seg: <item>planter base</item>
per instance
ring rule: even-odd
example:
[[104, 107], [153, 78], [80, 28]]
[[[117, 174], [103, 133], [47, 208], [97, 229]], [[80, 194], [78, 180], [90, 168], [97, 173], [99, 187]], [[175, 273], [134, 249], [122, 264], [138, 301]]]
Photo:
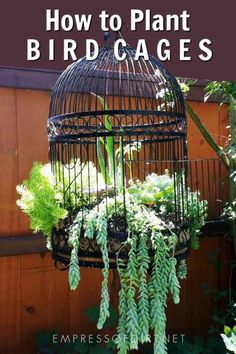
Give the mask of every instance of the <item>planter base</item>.
[[[68, 243], [68, 233], [63, 229], [58, 229], [53, 232], [51, 240], [52, 248], [52, 256], [58, 269], [67, 269], [70, 262], [70, 257], [72, 249]], [[103, 264], [102, 255], [99, 247], [95, 239], [91, 240], [81, 236], [80, 242], [79, 257], [79, 262], [80, 266], [96, 268], [102, 268]], [[118, 232], [117, 235], [109, 235], [108, 240], [108, 247], [110, 266], [111, 270], [117, 268], [117, 254], [119, 251], [119, 258], [126, 260], [128, 259], [129, 247], [124, 247], [120, 250], [124, 241], [127, 239], [127, 233], [123, 232]], [[191, 245], [189, 229], [189, 225], [186, 224], [178, 227], [177, 233], [178, 241], [175, 251], [175, 256], [177, 260], [186, 259], [190, 253], [190, 247]], [[151, 249], [151, 241], [150, 243], [150, 255], [152, 258], [153, 252]]]

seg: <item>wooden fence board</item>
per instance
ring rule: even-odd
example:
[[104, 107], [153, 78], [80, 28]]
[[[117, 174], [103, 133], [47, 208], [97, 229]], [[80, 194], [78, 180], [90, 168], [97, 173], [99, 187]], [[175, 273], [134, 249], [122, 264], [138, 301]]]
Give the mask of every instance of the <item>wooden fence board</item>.
[[21, 256], [21, 270], [26, 270], [39, 268], [42, 269], [55, 266], [54, 265], [54, 261], [53, 261], [50, 253], [46, 254], [47, 253], [43, 253], [39, 254], [25, 255]]
[[0, 226], [0, 235], [10, 235], [19, 233], [19, 209], [16, 205], [16, 192], [15, 187], [18, 182], [18, 152], [17, 129], [16, 106], [16, 90], [12, 89], [6, 89], [0, 88], [0, 127], [1, 125], [0, 134], [0, 164], [1, 168], [0, 179], [0, 215], [1, 219]]
[[22, 327], [21, 326], [21, 295], [20, 286], [21, 276], [19, 266], [19, 257], [2, 257], [0, 260], [0, 270], [1, 268], [0, 277], [0, 336], [0, 353], [14, 354], [17, 353], [16, 348], [20, 347]]
[[22, 276], [21, 288], [22, 300], [22, 348], [29, 348], [29, 353], [35, 353], [36, 349], [36, 334], [42, 330], [59, 330], [63, 332], [68, 332], [70, 319], [69, 314], [69, 293], [66, 274], [55, 270], [55, 268], [51, 267], [50, 268], [22, 269]]
[[85, 314], [85, 310], [90, 307], [98, 306], [100, 297], [102, 277], [102, 273], [101, 270], [81, 267], [81, 280], [80, 285], [76, 291], [72, 291], [69, 296], [70, 298], [69, 302], [70, 310], [70, 333], [87, 333], [93, 330], [94, 326], [88, 320]]
[[[39, 161], [44, 163], [48, 160], [48, 156], [47, 129], [46, 131], [49, 99], [49, 94], [46, 92], [23, 90], [18, 90], [16, 98], [17, 98], [16, 106], [17, 110], [18, 130], [18, 138], [19, 152], [18, 156], [19, 162], [19, 181], [21, 182], [28, 177], [31, 168], [34, 161]], [[25, 233], [29, 232], [29, 219], [22, 213], [20, 213], [20, 232]]]
[[201, 242], [201, 249], [192, 252], [189, 264], [189, 271], [187, 281], [188, 303], [187, 301], [188, 323], [187, 330], [192, 337], [199, 335], [207, 336], [207, 334], [211, 320], [213, 306], [213, 302], [211, 294], [206, 294], [203, 289], [203, 285], [204, 283], [208, 285], [210, 289], [218, 289], [218, 274], [210, 261], [213, 254], [218, 254], [219, 248], [219, 238], [212, 239], [203, 239]]

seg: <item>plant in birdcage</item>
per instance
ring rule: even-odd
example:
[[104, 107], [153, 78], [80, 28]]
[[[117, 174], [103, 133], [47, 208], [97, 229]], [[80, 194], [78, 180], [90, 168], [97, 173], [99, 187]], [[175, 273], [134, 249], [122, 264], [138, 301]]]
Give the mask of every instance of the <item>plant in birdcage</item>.
[[186, 120], [183, 97], [177, 81], [153, 58], [148, 62], [134, 62], [135, 52], [129, 47], [121, 48], [128, 55], [125, 64], [114, 60], [112, 49], [105, 46], [95, 62], [87, 63], [85, 59], [73, 64], [59, 78], [52, 94], [48, 127], [51, 165], [34, 164], [28, 180], [16, 188], [20, 196], [18, 204], [31, 220], [31, 227], [36, 232], [44, 232], [55, 260], [68, 266], [68, 277], [71, 290], [76, 290], [80, 282], [80, 266], [93, 266], [102, 268], [101, 298], [97, 328], [102, 329], [110, 315], [110, 297], [108, 283], [109, 268], [116, 268], [120, 279], [119, 301], [118, 310], [119, 314], [116, 345], [120, 354], [126, 354], [129, 350], [138, 349], [139, 343], [150, 342], [153, 333], [155, 354], [167, 354], [166, 329], [166, 308], [169, 297], [176, 305], [180, 300], [181, 280], [187, 276], [186, 258], [189, 252], [191, 243], [193, 248], [199, 247], [199, 234], [206, 218], [207, 202], [202, 200], [197, 187], [189, 188], [186, 133]]
[[[174, 178], [166, 171], [165, 175], [149, 174], [144, 181], [131, 179], [126, 189], [126, 218], [128, 233], [127, 239], [121, 243], [120, 248], [116, 255], [118, 272], [120, 277], [121, 287], [119, 294], [119, 313], [118, 338], [133, 338], [127, 341], [121, 340], [116, 341], [120, 353], [124, 353], [129, 349], [138, 349], [138, 342], [144, 343], [150, 340], [150, 330], [154, 330], [158, 353], [166, 353], [165, 332], [165, 308], [169, 294], [171, 294], [175, 303], [179, 303], [180, 293], [180, 280], [186, 276], [186, 266], [185, 261], [176, 262], [175, 256], [175, 249], [178, 240], [173, 221], [170, 216], [174, 211]], [[100, 315], [98, 321], [98, 328], [101, 329], [109, 315], [109, 307], [110, 303], [108, 287], [109, 256], [108, 249], [108, 235], [109, 223], [114, 219], [114, 215], [124, 217], [123, 195], [118, 193], [115, 199], [112, 195], [101, 200], [98, 208], [96, 204], [92, 207], [85, 202], [89, 200], [84, 195], [83, 209], [80, 205], [76, 207], [77, 213], [69, 229], [69, 243], [72, 249], [71, 253], [69, 273], [69, 282], [72, 290], [76, 289], [80, 281], [79, 255], [80, 242], [85, 238], [90, 240], [95, 239], [100, 248], [103, 262], [103, 278], [101, 296]], [[30, 178], [17, 188], [22, 198], [17, 202], [21, 207], [31, 218], [31, 227], [36, 231], [43, 231], [50, 243], [50, 232], [59, 225], [59, 221], [67, 216], [69, 210], [61, 206], [63, 192], [59, 186], [55, 187], [55, 182], [52, 173], [47, 165], [35, 164], [32, 170]], [[206, 213], [206, 201], [199, 201], [198, 193], [189, 190], [181, 197], [189, 199], [189, 203], [181, 213], [187, 213], [191, 218], [191, 231], [194, 236], [194, 243], [198, 242], [196, 238], [204, 221]], [[127, 252], [128, 262], [119, 257], [124, 248]], [[200, 209], [201, 221], [196, 217]], [[80, 162], [76, 162], [77, 168], [81, 168]], [[150, 267], [152, 263], [152, 270], [150, 274]], [[76, 175], [80, 175], [79, 170]], [[67, 200], [67, 195], [63, 196]]]
[[[166, 319], [165, 311], [168, 295], [171, 294], [175, 303], [179, 303], [180, 293], [180, 280], [186, 277], [186, 265], [184, 259], [178, 263], [174, 256], [178, 238], [176, 234], [173, 219], [169, 216], [174, 213], [175, 206], [173, 201], [175, 197], [174, 177], [166, 171], [164, 175], [149, 174], [144, 181], [131, 179], [126, 187], [126, 219], [128, 234], [127, 239], [120, 244], [120, 248], [117, 253], [117, 266], [121, 284], [119, 295], [119, 317], [117, 346], [120, 354], [130, 349], [137, 349], [139, 342], [144, 343], [150, 340], [150, 330], [154, 331], [156, 342], [155, 353], [166, 353], [165, 328]], [[118, 192], [115, 198], [107, 196], [101, 199], [98, 205], [90, 203], [87, 195], [83, 194], [83, 203], [75, 206], [73, 222], [69, 228], [69, 243], [71, 250], [69, 273], [69, 282], [72, 290], [76, 289], [80, 281], [79, 256], [80, 242], [86, 238], [90, 240], [95, 239], [101, 251], [103, 263], [103, 278], [101, 294], [100, 314], [97, 325], [100, 330], [109, 316], [109, 309], [110, 301], [108, 287], [109, 255], [108, 248], [108, 232], [109, 226], [115, 215], [122, 220], [124, 213], [123, 194]], [[48, 165], [43, 165], [36, 163], [33, 168], [29, 179], [16, 189], [21, 195], [18, 205], [31, 217], [31, 227], [36, 231], [42, 231], [47, 237], [50, 245], [50, 234], [71, 211], [66, 208], [67, 202], [72, 198], [68, 191], [64, 193], [60, 184], [55, 185], [55, 179]], [[206, 213], [206, 202], [199, 200], [198, 192], [187, 190], [180, 197], [190, 201], [181, 212], [191, 218], [190, 232], [192, 233], [194, 246], [198, 243], [197, 235], [204, 222]], [[75, 178], [73, 182], [77, 185], [77, 194], [79, 195], [82, 174], [82, 183], [86, 186], [86, 178], [81, 171], [86, 169], [78, 159], [76, 166]], [[106, 184], [102, 168], [103, 164], [99, 163], [101, 175], [92, 164], [90, 188], [92, 192], [95, 179], [92, 175], [92, 171], [99, 176], [101, 190]], [[120, 173], [119, 147], [111, 166]], [[130, 154], [134, 155], [137, 150], [134, 141], [131, 146], [127, 145], [125, 154]], [[128, 262], [119, 257], [123, 250], [127, 251]], [[64, 198], [65, 204], [61, 206]], [[197, 215], [202, 215], [200, 220]]]

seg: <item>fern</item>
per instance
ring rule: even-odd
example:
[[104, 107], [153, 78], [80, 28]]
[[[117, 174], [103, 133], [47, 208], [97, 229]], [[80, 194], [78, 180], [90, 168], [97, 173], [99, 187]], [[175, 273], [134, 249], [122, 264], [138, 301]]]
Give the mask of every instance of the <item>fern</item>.
[[23, 182], [22, 185], [17, 186], [17, 191], [22, 197], [16, 202], [26, 214], [30, 217], [31, 227], [34, 232], [42, 231], [45, 236], [51, 236], [52, 230], [59, 223], [60, 219], [64, 219], [67, 215], [67, 211], [62, 207], [60, 205], [63, 199], [63, 196], [56, 186], [56, 182], [53, 175], [49, 164], [45, 165], [35, 162], [31, 171], [29, 179]]

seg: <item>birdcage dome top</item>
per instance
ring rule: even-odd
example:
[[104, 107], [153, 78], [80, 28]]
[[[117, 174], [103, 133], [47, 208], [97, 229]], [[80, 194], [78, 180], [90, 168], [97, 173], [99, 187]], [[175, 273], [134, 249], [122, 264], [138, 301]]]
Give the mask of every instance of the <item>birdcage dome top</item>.
[[[114, 48], [110, 47], [101, 48], [96, 59], [90, 61], [83, 57], [66, 68], [57, 81], [52, 91], [49, 115], [49, 138], [53, 139], [59, 136], [74, 138], [83, 135], [86, 131], [80, 127], [86, 127], [98, 125], [101, 132], [102, 117], [108, 114], [113, 118], [113, 127], [122, 128], [129, 126], [133, 132], [143, 126], [151, 128], [152, 132], [162, 130], [178, 134], [186, 134], [186, 120], [183, 95], [176, 79], [167, 71], [159, 60], [150, 55], [148, 61], [143, 58], [136, 59], [136, 50], [127, 45], [119, 50], [127, 56], [124, 61], [118, 61], [114, 53]], [[100, 119], [99, 124], [94, 121]]]

